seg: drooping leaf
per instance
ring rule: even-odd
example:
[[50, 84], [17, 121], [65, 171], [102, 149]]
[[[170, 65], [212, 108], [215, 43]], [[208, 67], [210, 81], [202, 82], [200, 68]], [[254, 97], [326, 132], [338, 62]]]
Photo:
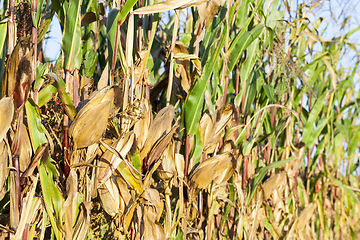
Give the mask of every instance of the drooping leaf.
[[193, 6], [199, 5], [207, 1], [208, 0], [185, 0], [181, 1], [173, 0], [167, 0], [151, 5], [136, 9], [133, 14], [150, 14], [164, 12], [177, 9], [182, 9], [187, 8]]

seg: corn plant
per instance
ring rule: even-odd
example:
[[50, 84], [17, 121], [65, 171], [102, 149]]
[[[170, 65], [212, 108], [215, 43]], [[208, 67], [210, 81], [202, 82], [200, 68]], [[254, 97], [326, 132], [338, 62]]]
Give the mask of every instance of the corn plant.
[[[292, 1], [266, 0], [205, 0], [125, 1], [7, 0], [0, 12], [0, 74], [1, 86], [0, 115], [0, 237], [12, 239], [356, 239], [360, 238], [359, 163], [359, 130], [358, 57], [353, 65], [344, 68], [341, 60], [351, 54], [358, 56], [357, 45], [350, 40], [360, 27], [348, 31], [344, 29], [342, 35], [327, 40], [319, 30], [324, 23], [323, 19], [315, 14], [316, 22], [310, 22], [309, 18], [316, 3], [294, 5]], [[55, 61], [46, 60], [43, 43], [55, 15], [60, 24], [62, 33], [61, 54]]]

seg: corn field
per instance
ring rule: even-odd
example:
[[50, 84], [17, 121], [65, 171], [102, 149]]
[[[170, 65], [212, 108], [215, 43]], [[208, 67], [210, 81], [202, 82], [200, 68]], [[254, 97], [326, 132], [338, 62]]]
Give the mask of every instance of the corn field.
[[[300, 4], [295, 1], [263, 0], [115, 0], [111, 1], [81, 0], [5, 0], [0, 10], [0, 79], [1, 83], [0, 122], [0, 239], [262, 239], [360, 239], [360, 166], [359, 153], [360, 125], [359, 69], [360, 58], [358, 44], [351, 41], [351, 36], [359, 33], [360, 27], [349, 29], [344, 21], [341, 33], [329, 38], [325, 37], [327, 21], [313, 12], [323, 1], [309, 1]], [[53, 62], [46, 58], [44, 46], [53, 19], [59, 20], [62, 39], [60, 56]], [[347, 67], [342, 61], [351, 56], [351, 62]]]

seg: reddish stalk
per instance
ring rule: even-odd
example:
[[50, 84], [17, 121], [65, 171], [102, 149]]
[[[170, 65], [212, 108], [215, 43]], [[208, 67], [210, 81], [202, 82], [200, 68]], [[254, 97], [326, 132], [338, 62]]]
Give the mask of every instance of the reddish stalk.
[[241, 106], [242, 104], [241, 109], [242, 115], [244, 115], [245, 107], [245, 103], [246, 89], [247, 88], [246, 85], [247, 84], [246, 81], [247, 81], [245, 78], [244, 87], [242, 99], [242, 103]]
[[225, 107], [226, 103], [227, 92], [228, 88], [229, 80], [229, 76], [226, 76], [225, 78], [224, 89], [224, 93], [222, 106]]
[[[226, 101], [227, 94], [229, 79], [229, 77], [226, 73], [228, 62], [228, 56], [229, 36], [229, 29], [230, 25], [229, 20], [229, 15], [230, 11], [227, 11], [226, 14], [226, 18], [227, 28], [225, 44], [224, 49], [224, 53], [225, 57], [224, 59], [223, 74], [222, 79], [224, 87], [224, 92], [222, 105], [224, 108]], [[232, 1], [227, 1], [227, 8], [230, 9]]]
[[[63, 142], [64, 146], [64, 173], [66, 177], [68, 176], [70, 169], [69, 148], [68, 131], [69, 123], [69, 119], [67, 115], [65, 113], [64, 115], [63, 121], [64, 133], [64, 138]], [[73, 99], [73, 93], [74, 93], [73, 89], [74, 85], [73, 84], [73, 80], [69, 71], [70, 70], [65, 70], [65, 79], [66, 87], [65, 91], [70, 94], [70, 98]]]
[[277, 107], [275, 106], [273, 109], [273, 111], [271, 121], [271, 128], [272, 126], [273, 128], [275, 119]]
[[69, 150], [68, 133], [68, 117], [65, 113], [64, 118], [63, 124], [64, 126], [64, 173], [67, 178], [68, 175], [70, 170], [69, 155]]
[[310, 150], [308, 150], [308, 159], [306, 171], [306, 181], [307, 185], [306, 188], [307, 192], [309, 192], [310, 184], [309, 177], [310, 179], [309, 175], [310, 169], [310, 156], [311, 158]]
[[76, 69], [74, 70], [73, 79], [73, 103], [76, 109], [77, 105], [78, 107], [79, 99], [79, 78], [78, 69]]
[[148, 155], [145, 155], [147, 156], [143, 159], [142, 172], [144, 174], [145, 174], [148, 168]]
[[[239, 83], [240, 79], [239, 74], [239, 68], [237, 65], [235, 73], [235, 95], [236, 97], [239, 93]], [[239, 107], [236, 107], [235, 110], [236, 122], [238, 126], [239, 123]], [[235, 134], [236, 140], [238, 137], [238, 129], [237, 131], [236, 129]]]
[[248, 163], [248, 156], [245, 156], [244, 159], [242, 167], [242, 189], [245, 190], [246, 186], [247, 179]]
[[29, 236], [29, 224], [27, 223], [24, 228], [23, 234], [22, 237], [23, 240], [27, 240]]
[[114, 79], [114, 73], [116, 61], [117, 52], [118, 48], [119, 36], [121, 22], [119, 21], [118, 20], [117, 27], [117, 28], [114, 46], [114, 50], [112, 58], [112, 64], [111, 69], [110, 80], [109, 85], [113, 85]]
[[16, 190], [18, 202], [19, 213], [21, 210], [21, 193], [20, 176], [20, 170], [19, 159], [19, 155], [17, 154], [18, 155], [14, 155], [12, 161], [13, 159], [13, 166], [16, 170], [15, 180], [16, 184]]
[[269, 136], [269, 138], [267, 148], [266, 154], [267, 164], [270, 164], [271, 148], [271, 137], [273, 136]]
[[[303, 107], [303, 102], [304, 92], [302, 95], [300, 106], [299, 116], [301, 116], [302, 111]], [[299, 142], [300, 128], [297, 129], [296, 140], [296, 144], [300, 143]]]
[[151, 37], [152, 25], [153, 19], [153, 15], [151, 14], [149, 14], [148, 29], [148, 41], [150, 42]]
[[21, 191], [20, 170], [20, 163], [19, 158], [21, 151], [21, 134], [23, 122], [23, 107], [20, 107], [19, 112], [17, 116], [18, 118], [18, 122], [17, 127], [18, 128], [14, 129], [14, 134], [15, 132], [13, 139], [11, 139], [11, 148], [13, 157], [12, 160], [13, 167], [16, 169], [15, 176], [15, 192], [17, 197], [17, 201], [19, 213], [21, 212]]

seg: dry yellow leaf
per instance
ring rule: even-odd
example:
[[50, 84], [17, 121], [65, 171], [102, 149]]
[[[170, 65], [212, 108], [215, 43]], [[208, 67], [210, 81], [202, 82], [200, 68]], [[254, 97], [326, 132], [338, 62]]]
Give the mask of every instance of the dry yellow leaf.
[[78, 148], [82, 148], [87, 147], [95, 143], [99, 140], [106, 129], [109, 116], [110, 112], [110, 101], [104, 101], [95, 106], [91, 108], [85, 108], [88, 110], [80, 114], [76, 117], [74, 122], [72, 124], [69, 129], [69, 134]]
[[101, 204], [104, 209], [109, 215], [113, 217], [119, 212], [120, 206], [120, 200], [121, 196], [119, 192], [119, 190], [114, 179], [115, 175], [114, 177], [109, 178], [105, 183], [100, 185], [98, 188], [98, 193], [101, 203]]
[[312, 217], [317, 206], [317, 202], [312, 202], [302, 210], [298, 218], [297, 227], [298, 230], [301, 231], [302, 231], [305, 225], [309, 223], [310, 218]]
[[151, 5], [136, 9], [133, 13], [136, 14], [150, 14], [164, 12], [172, 10], [175, 10], [182, 9], [201, 4], [207, 1], [208, 0], [180, 0], [182, 1], [176, 0], [167, 0], [162, 2]]
[[132, 131], [122, 135], [113, 145], [114, 149], [115, 150], [120, 154], [122, 158], [121, 158], [110, 151], [108, 150], [104, 155], [101, 159], [106, 160], [101, 162], [101, 166], [103, 166], [99, 172], [99, 179], [102, 183], [103, 182], [107, 181], [121, 162], [126, 158], [126, 156], [132, 147], [134, 142], [135, 136], [135, 135]]
[[200, 163], [196, 168], [190, 175], [189, 180], [192, 193], [196, 195], [200, 189], [204, 189], [209, 186], [212, 181], [214, 181], [214, 184], [221, 184], [227, 181], [232, 175], [234, 171], [235, 161], [231, 153], [223, 153], [225, 154], [220, 154], [206, 160]]
[[142, 149], [144, 145], [148, 135], [149, 130], [152, 120], [153, 116], [152, 115], [151, 106], [148, 99], [144, 99], [140, 102], [140, 106], [142, 111], [142, 116], [139, 121], [136, 122], [134, 126], [134, 132], [136, 136], [136, 140], [138, 149]]
[[0, 193], [3, 188], [5, 182], [7, 178], [9, 173], [8, 164], [9, 157], [8, 154], [8, 150], [5, 141], [2, 140], [0, 143]]
[[262, 188], [265, 200], [269, 198], [270, 198], [271, 193], [282, 184], [286, 182], [287, 173], [284, 171], [282, 171], [282, 172], [273, 176], [268, 179], [262, 184]]
[[0, 141], [2, 141], [6, 135], [11, 125], [11, 123], [13, 119], [14, 112], [14, 108], [13, 99], [10, 97], [5, 97], [0, 100], [0, 113], [1, 111], [0, 118]]
[[149, 131], [148, 136], [144, 145], [139, 154], [141, 159], [143, 159], [150, 151], [153, 146], [159, 139], [167, 134], [172, 128], [172, 124], [174, 117], [174, 107], [171, 105], [168, 106], [159, 111], [150, 127]]

